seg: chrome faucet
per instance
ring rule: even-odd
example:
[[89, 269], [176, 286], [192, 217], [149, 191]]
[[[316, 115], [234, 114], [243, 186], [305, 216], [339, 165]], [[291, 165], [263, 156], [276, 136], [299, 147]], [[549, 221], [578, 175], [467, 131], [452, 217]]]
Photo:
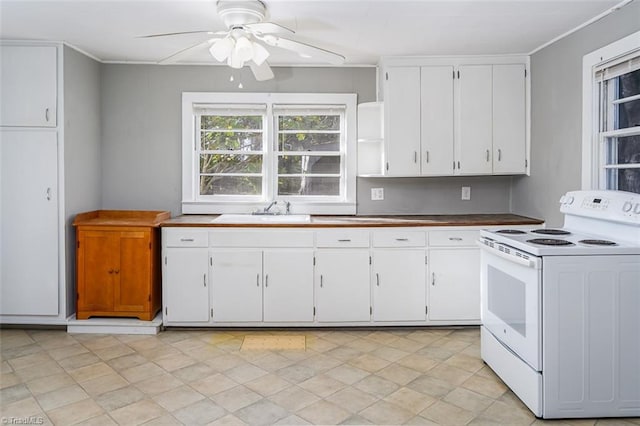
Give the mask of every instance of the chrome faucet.
[[278, 203], [276, 202], [278, 201], [274, 200], [268, 206], [263, 209], [263, 213], [265, 214], [269, 213], [270, 209], [275, 205]]

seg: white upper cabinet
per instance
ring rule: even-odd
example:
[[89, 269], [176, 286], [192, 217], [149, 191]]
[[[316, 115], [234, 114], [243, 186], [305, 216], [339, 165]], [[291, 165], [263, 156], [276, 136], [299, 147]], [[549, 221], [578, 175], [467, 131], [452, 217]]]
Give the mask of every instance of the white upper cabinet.
[[386, 98], [384, 103], [385, 129], [385, 159], [384, 174], [390, 176], [415, 176], [420, 174], [420, 106], [421, 100], [420, 89], [420, 67], [394, 67], [385, 72], [385, 88]]
[[454, 153], [454, 91], [453, 66], [429, 66], [421, 68], [421, 175], [426, 176], [439, 176], [451, 174], [453, 169]]
[[383, 176], [437, 176], [505, 174], [523, 174], [528, 172], [527, 112], [526, 58], [473, 58], [460, 57], [456, 58], [389, 58], [383, 62], [382, 83], [384, 99], [384, 115], [385, 135]]
[[493, 96], [493, 174], [521, 174], [526, 172], [526, 139], [525, 66], [521, 64], [507, 64], [503, 65], [493, 65], [493, 78], [492, 82]]
[[467, 65], [458, 67], [457, 75], [458, 87], [456, 99], [457, 106], [456, 165], [455, 174], [470, 175], [492, 174], [491, 156], [492, 144], [492, 65]]
[[57, 83], [57, 48], [53, 46], [9, 45], [3, 43], [0, 47], [0, 90], [2, 94], [0, 102], [0, 126], [28, 127], [56, 127]]

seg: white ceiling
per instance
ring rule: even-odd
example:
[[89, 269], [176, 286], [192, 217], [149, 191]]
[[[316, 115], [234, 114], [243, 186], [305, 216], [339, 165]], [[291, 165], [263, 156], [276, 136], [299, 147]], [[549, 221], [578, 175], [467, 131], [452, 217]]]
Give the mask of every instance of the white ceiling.
[[[419, 55], [527, 54], [617, 5], [621, 0], [439, 0], [263, 0], [267, 7], [267, 20], [297, 31], [291, 38], [337, 52], [345, 56], [347, 65], [375, 65], [382, 56]], [[0, 0], [0, 38], [63, 41], [105, 62], [157, 62], [187, 47], [207, 39], [205, 34], [142, 39], [137, 36], [160, 33], [201, 30], [221, 31], [226, 29], [216, 13], [215, 0]], [[273, 65], [314, 63], [313, 61], [279, 49], [268, 60]], [[204, 48], [184, 63], [215, 63]]]

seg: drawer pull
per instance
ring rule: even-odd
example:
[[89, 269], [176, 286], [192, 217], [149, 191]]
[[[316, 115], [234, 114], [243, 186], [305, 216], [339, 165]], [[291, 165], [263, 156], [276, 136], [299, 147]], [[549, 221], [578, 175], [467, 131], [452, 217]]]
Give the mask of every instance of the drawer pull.
[[192, 238], [181, 238], [180, 241], [183, 242], [192, 242], [195, 240]]
[[460, 237], [449, 237], [449, 240], [452, 241], [461, 241], [464, 239]]
[[351, 242], [351, 239], [338, 239], [338, 242]]
[[410, 240], [407, 238], [396, 238], [396, 241], [402, 242], [406, 242]]

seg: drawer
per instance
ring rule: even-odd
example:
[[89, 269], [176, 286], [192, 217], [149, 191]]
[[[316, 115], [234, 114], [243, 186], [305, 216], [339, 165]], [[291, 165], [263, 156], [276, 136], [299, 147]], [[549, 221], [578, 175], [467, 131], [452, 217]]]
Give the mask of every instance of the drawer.
[[163, 228], [163, 232], [162, 236], [164, 240], [163, 244], [167, 247], [208, 247], [208, 234], [206, 230], [197, 230], [186, 228], [171, 228], [173, 229]]
[[369, 230], [359, 229], [333, 229], [329, 230], [317, 231], [316, 238], [316, 243], [317, 247], [369, 247]]
[[373, 233], [373, 247], [426, 247], [426, 233], [423, 231], [377, 231]]
[[471, 246], [475, 247], [475, 243], [479, 236], [479, 230], [440, 230], [436, 231], [429, 231], [429, 246]]
[[276, 229], [268, 230], [244, 229], [232, 229], [230, 230], [218, 230], [209, 232], [209, 247], [250, 247], [261, 248], [284, 247], [302, 247], [313, 248], [313, 231]]

